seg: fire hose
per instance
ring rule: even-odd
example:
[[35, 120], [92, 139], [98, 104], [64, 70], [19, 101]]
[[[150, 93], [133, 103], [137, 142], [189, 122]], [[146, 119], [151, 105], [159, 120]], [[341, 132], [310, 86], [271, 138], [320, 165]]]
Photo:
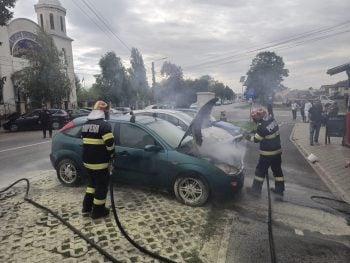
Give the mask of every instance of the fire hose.
[[[0, 190], [0, 194], [6, 192], [20, 182], [25, 181], [26, 183], [26, 193], [23, 199], [36, 207], [45, 211], [49, 213], [57, 219], [63, 224], [67, 227], [73, 232], [88, 243], [92, 247], [96, 249], [100, 254], [104, 256], [113, 263], [117, 263], [121, 262], [105, 250], [95, 243], [95, 242], [85, 235], [83, 233], [61, 217], [61, 216], [52, 210], [40, 204], [29, 198], [28, 198], [30, 186], [30, 181], [26, 178], [22, 178], [13, 183], [4, 189]], [[113, 214], [118, 227], [121, 232], [129, 242], [139, 250], [144, 253], [150, 256], [163, 262], [170, 263], [175, 263], [175, 262], [150, 251], [144, 248], [138, 244], [133, 240], [130, 237], [124, 229], [119, 220], [115, 206], [115, 203], [113, 193], [113, 181], [110, 185], [110, 191]]]

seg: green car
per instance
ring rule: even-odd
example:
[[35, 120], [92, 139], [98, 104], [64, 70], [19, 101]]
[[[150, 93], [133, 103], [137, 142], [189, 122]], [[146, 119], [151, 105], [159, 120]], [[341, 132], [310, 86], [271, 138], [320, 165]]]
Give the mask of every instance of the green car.
[[[113, 175], [113, 180], [125, 184], [152, 188], [173, 193], [180, 202], [192, 206], [199, 206], [204, 204], [210, 196], [229, 194], [239, 191], [243, 187], [244, 177], [242, 158], [237, 166], [230, 165], [206, 156], [202, 157], [194, 148], [193, 137], [187, 136], [181, 129], [166, 121], [155, 117], [143, 116], [111, 116], [109, 122], [112, 126], [116, 145], [116, 153], [112, 171]], [[52, 165], [56, 169], [58, 178], [63, 184], [70, 186], [78, 185], [86, 175], [82, 160], [82, 150], [81, 127], [86, 121], [86, 117], [81, 117], [73, 120], [53, 137], [50, 157]]]

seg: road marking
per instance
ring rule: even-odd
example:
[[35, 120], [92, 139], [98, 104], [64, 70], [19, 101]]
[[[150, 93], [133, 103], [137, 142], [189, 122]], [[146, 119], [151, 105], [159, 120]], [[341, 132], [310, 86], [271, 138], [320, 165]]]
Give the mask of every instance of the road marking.
[[295, 230], [295, 234], [297, 235], [304, 236], [304, 234], [302, 230], [296, 229]]
[[47, 142], [43, 142], [32, 144], [19, 147], [12, 148], [3, 150], [0, 150], [0, 153], [14, 150], [25, 148], [38, 145], [48, 143], [52, 141], [45, 141]]

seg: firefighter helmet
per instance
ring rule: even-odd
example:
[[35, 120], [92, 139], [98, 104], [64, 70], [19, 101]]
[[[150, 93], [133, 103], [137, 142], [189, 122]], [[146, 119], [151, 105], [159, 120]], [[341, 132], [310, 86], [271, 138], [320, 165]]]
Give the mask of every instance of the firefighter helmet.
[[251, 112], [251, 116], [253, 120], [257, 122], [261, 120], [265, 117], [267, 113], [266, 112], [263, 108], [257, 108], [259, 109], [255, 109]]
[[93, 109], [96, 110], [101, 110], [105, 112], [108, 112], [109, 108], [108, 104], [106, 102], [102, 101], [97, 101], [95, 104]]

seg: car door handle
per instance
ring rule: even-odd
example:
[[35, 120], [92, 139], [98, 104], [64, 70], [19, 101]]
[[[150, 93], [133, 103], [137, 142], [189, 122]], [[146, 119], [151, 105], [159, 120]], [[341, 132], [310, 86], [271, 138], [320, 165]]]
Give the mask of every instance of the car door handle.
[[118, 153], [118, 155], [123, 156], [129, 156], [130, 155], [129, 152], [125, 151], [121, 151], [123, 152]]

